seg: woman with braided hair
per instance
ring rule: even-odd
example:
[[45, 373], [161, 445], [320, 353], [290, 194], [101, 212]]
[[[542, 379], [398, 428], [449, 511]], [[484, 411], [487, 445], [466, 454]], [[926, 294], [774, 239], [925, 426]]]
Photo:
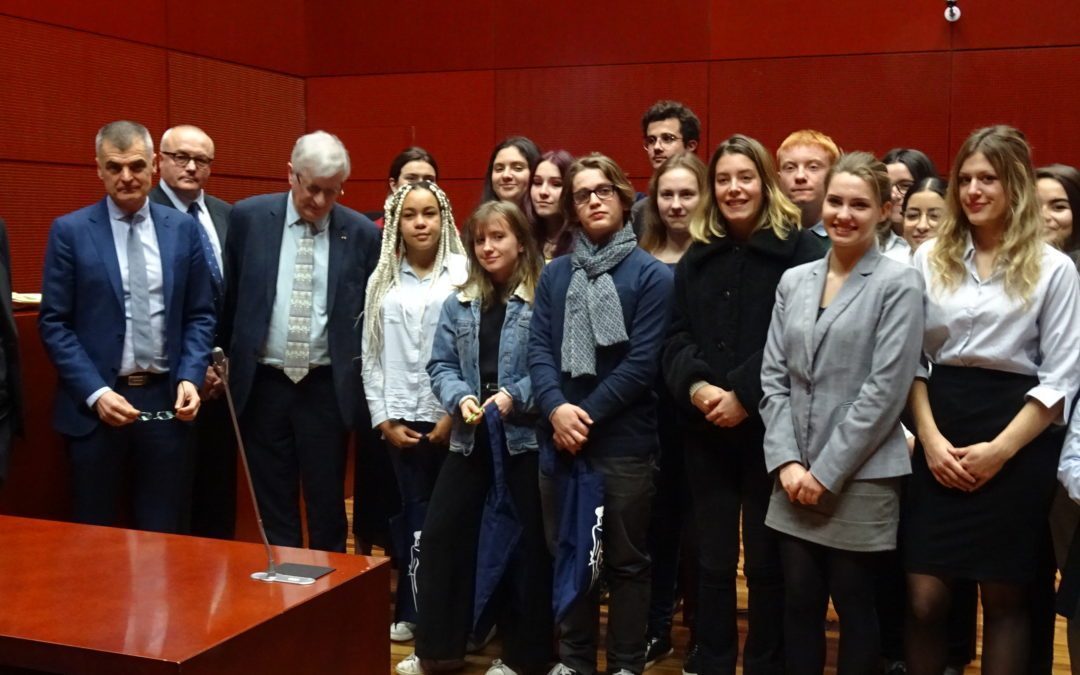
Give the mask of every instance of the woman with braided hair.
[[[452, 210], [445, 193], [434, 183], [422, 181], [400, 186], [388, 201], [380, 258], [368, 282], [363, 323], [363, 381], [373, 428], [380, 432], [387, 445], [402, 499], [402, 512], [391, 524], [392, 556], [400, 572], [414, 568], [410, 549], [423, 523], [424, 513], [449, 443], [451, 420], [433, 393], [426, 369], [443, 301], [466, 278], [467, 262], [454, 222]], [[412, 584], [403, 579], [399, 582], [391, 640], [405, 641], [412, 640], [417, 614]]]

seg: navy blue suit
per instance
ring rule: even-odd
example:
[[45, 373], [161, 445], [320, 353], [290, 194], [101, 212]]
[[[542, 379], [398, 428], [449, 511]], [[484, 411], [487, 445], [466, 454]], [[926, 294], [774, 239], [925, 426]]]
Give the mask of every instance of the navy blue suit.
[[293, 383], [280, 370], [258, 363], [268, 336], [275, 293], [289, 192], [251, 197], [233, 205], [225, 250], [226, 299], [218, 340], [228, 348], [230, 387], [240, 421], [259, 504], [271, 544], [297, 546], [302, 544], [298, 499], [299, 483], [303, 484], [311, 548], [344, 551], [347, 523], [344, 510], [344, 477], [347, 430], [354, 425], [361, 340], [359, 317], [363, 309], [367, 280], [379, 259], [380, 233], [369, 219], [348, 207], [334, 205], [328, 226], [329, 254], [327, 273], [327, 337], [331, 366], [313, 369], [300, 383]]
[[[144, 466], [148, 455], [164, 443], [171, 451], [173, 438], [186, 434], [186, 426], [178, 422], [139, 422], [116, 429], [103, 425], [85, 400], [102, 387], [113, 387], [139, 410], [171, 410], [179, 380], [187, 380], [201, 387], [213, 339], [215, 323], [212, 291], [196, 223], [188, 215], [151, 203], [150, 210], [160, 250], [165, 311], [165, 346], [169, 369], [168, 378], [154, 391], [129, 392], [117, 385], [126, 329], [122, 279], [107, 206], [104, 200], [56, 219], [50, 231], [44, 267], [43, 294], [39, 315], [39, 332], [60, 379], [53, 415], [54, 428], [72, 441], [76, 520], [109, 524], [115, 519], [115, 493], [121, 482], [128, 444], [139, 446], [131, 455], [136, 464], [134, 519], [139, 528], [176, 531], [172, 511], [181, 505], [172, 503], [173, 490], [162, 491], [161, 482], [170, 479], [167, 475], [154, 476], [155, 466]], [[161, 473], [173, 473], [173, 483], [185, 477], [174, 472], [186, 467], [178, 450], [162, 460]]]

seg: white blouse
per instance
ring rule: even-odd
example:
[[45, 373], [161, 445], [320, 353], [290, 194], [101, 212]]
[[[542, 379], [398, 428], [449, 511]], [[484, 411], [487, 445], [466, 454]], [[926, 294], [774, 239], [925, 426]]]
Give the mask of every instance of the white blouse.
[[[1063, 400], [1063, 412], [1056, 422], [1063, 425], [1069, 417], [1071, 404], [1080, 384], [1080, 283], [1075, 266], [1068, 257], [1047, 244], [1043, 244], [1040, 275], [1029, 305], [1007, 295], [1004, 288], [1004, 273], [997, 269], [988, 280], [980, 280], [976, 270], [974, 246], [969, 237], [963, 256], [967, 273], [956, 290], [945, 291], [936, 283], [927, 257], [939, 240], [935, 239], [925, 243], [916, 251], [912, 263], [922, 274], [926, 283], [924, 357], [933, 364], [984, 368], [1038, 377], [1039, 383], [1026, 394], [1049, 408]], [[918, 377], [926, 377], [926, 370], [921, 367]]]
[[911, 248], [907, 241], [890, 231], [887, 239], [880, 247], [880, 251], [883, 256], [904, 264], [909, 264], [912, 253]]
[[388, 292], [383, 301], [383, 337], [380, 363], [363, 363], [363, 380], [373, 428], [389, 418], [418, 422], [438, 422], [446, 413], [432, 391], [431, 383], [426, 368], [430, 359], [434, 337], [445, 299], [467, 278], [467, 260], [463, 255], [452, 254], [444, 262], [442, 269], [424, 279], [419, 279], [406, 260], [402, 259], [399, 283]]

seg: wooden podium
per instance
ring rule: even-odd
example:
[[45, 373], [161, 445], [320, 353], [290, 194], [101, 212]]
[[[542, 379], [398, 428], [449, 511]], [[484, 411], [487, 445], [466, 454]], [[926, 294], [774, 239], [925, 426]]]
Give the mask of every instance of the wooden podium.
[[249, 575], [266, 567], [265, 549], [259, 545], [14, 517], [0, 516], [0, 674], [37, 672], [88, 675], [166, 674], [323, 675], [349, 674], [384, 675], [391, 670], [388, 639], [390, 567], [385, 559], [275, 547], [278, 561], [329, 566], [336, 570], [306, 587], [255, 581]]

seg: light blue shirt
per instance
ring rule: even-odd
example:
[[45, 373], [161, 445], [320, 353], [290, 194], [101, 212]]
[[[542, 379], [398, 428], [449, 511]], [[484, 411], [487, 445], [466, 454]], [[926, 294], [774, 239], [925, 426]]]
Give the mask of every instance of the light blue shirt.
[[198, 197], [194, 200], [187, 200], [176, 194], [166, 182], [162, 181], [158, 184], [176, 209], [186, 213], [192, 201], [199, 205], [198, 220], [209, 239], [214, 253], [219, 270], [223, 270], [223, 265], [221, 244], [214, 224], [205, 203], [205, 191], [201, 190]]
[[[296, 255], [304, 227], [289, 192], [286, 199], [285, 225], [282, 236], [276, 287], [267, 338], [260, 359], [261, 363], [283, 369], [288, 332], [288, 326]], [[327, 296], [329, 253], [329, 214], [315, 225], [318, 232], [314, 235], [314, 267], [312, 279], [312, 317], [310, 330], [311, 354], [311, 367], [331, 365], [327, 336], [328, 316]]]
[[[106, 200], [110, 223], [121, 276], [125, 318], [125, 333], [119, 375], [124, 376], [142, 371], [135, 364], [133, 340], [131, 298], [127, 244], [129, 229], [134, 227], [141, 243], [147, 267], [147, 279], [149, 286], [150, 322], [154, 356], [149, 372], [164, 373], [169, 371], [166, 352], [165, 319], [165, 309], [162, 266], [159, 245], [148, 201], [134, 214], [135, 224], [131, 225], [124, 219], [128, 216], [109, 196]], [[103, 387], [87, 397], [87, 405], [92, 408], [100, 396], [112, 388]]]

